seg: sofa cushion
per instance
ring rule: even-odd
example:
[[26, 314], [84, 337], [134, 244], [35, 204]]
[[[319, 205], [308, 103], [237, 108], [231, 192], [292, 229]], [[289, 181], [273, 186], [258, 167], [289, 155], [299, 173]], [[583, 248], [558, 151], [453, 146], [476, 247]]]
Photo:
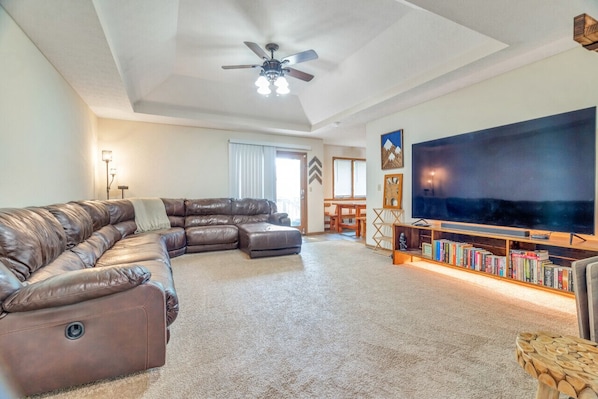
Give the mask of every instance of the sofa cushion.
[[186, 216], [193, 215], [231, 215], [231, 206], [232, 200], [229, 198], [216, 198], [214, 199], [199, 199], [185, 200]]
[[108, 225], [93, 233], [93, 235], [97, 235], [105, 240], [108, 248], [112, 247], [115, 243], [119, 241], [122, 237], [120, 233], [116, 227], [112, 225]]
[[124, 238], [134, 234], [137, 230], [137, 226], [134, 220], [127, 220], [129, 221], [124, 221], [117, 223], [113, 225], [119, 232], [121, 236], [121, 238]]
[[23, 285], [10, 269], [0, 261], [0, 302], [1, 302], [10, 295], [22, 287]]
[[185, 199], [164, 199], [163, 197], [162, 201], [163, 201], [170, 224], [171, 227], [185, 227]]
[[45, 207], [48, 210], [53, 214], [62, 226], [65, 232], [67, 240], [67, 249], [71, 248], [75, 246], [89, 238], [93, 232], [93, 222], [90, 216], [84, 208], [74, 203], [68, 203], [66, 204], [57, 204]]
[[186, 228], [187, 244], [188, 246], [199, 245], [224, 244], [225, 243], [234, 243], [238, 242], [238, 228], [233, 225], [220, 225], [216, 226], [201, 226]]
[[183, 248], [186, 246], [186, 240], [185, 229], [178, 227], [171, 228], [158, 231], [157, 232], [162, 238], [169, 252], [175, 250]]
[[195, 215], [187, 216], [185, 222], [185, 228], [191, 227], [202, 226], [233, 225], [233, 216], [231, 215], [213, 214], [215, 215]]
[[93, 223], [93, 230], [96, 231], [110, 223], [110, 214], [108, 209], [105, 204], [98, 201], [89, 200], [87, 201], [79, 201], [75, 202], [88, 212], [91, 218]]
[[274, 214], [278, 212], [277, 206], [276, 202], [269, 200], [268, 201], [268, 202], [270, 206], [270, 213]]
[[67, 305], [105, 296], [130, 289], [149, 280], [151, 276], [150, 272], [144, 267], [136, 265], [129, 266], [118, 266], [95, 269], [85, 269], [61, 274], [36, 283], [24, 286], [10, 296], [3, 302], [2, 307], [6, 312], [21, 312]]
[[182, 217], [186, 216], [185, 209], [185, 199], [168, 199], [162, 198], [166, 211], [167, 215], [169, 216]]
[[235, 225], [239, 225], [253, 223], [265, 222], [269, 222], [270, 215], [268, 214], [259, 214], [255, 215], [233, 215], [232, 220]]
[[102, 202], [108, 209], [110, 216], [110, 224], [114, 225], [121, 222], [130, 221], [135, 219], [134, 207], [130, 201], [126, 200], [107, 200]]
[[114, 245], [120, 236], [120, 235], [114, 226], [108, 225], [110, 226], [105, 226], [101, 229], [93, 234], [90, 238], [70, 250], [77, 255], [82, 260], [86, 267], [94, 267], [98, 259], [110, 248]]
[[168, 216], [169, 222], [171, 227], [179, 227], [183, 228], [185, 227], [186, 219], [185, 217], [177, 216]]
[[245, 198], [243, 199], [236, 199], [232, 201], [231, 209], [232, 208], [231, 214], [236, 215], [256, 215], [263, 214], [267, 215], [271, 213], [271, 207], [270, 202], [266, 199], [257, 199]]
[[70, 271], [80, 270], [86, 268], [86, 266], [80, 258], [74, 253], [70, 251], [65, 251], [56, 259], [52, 262], [34, 272], [27, 280], [28, 283], [33, 283], [44, 280], [50, 277]]
[[120, 240], [109, 250], [104, 253], [96, 262], [96, 267], [108, 266], [122, 264], [138, 262], [149, 260], [156, 260], [164, 262], [170, 266], [168, 254], [165, 244], [158, 233], [148, 232], [150, 233], [139, 234]]
[[0, 209], [0, 259], [17, 277], [21, 281], [25, 281], [33, 272], [57, 258], [66, 248], [66, 234], [58, 221], [48, 210], [41, 208], [25, 208], [23, 209]]

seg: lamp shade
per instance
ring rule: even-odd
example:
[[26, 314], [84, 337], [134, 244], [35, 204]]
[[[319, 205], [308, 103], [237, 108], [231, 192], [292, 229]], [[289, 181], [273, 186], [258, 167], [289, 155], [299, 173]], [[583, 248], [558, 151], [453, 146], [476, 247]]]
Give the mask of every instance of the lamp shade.
[[102, 153], [102, 161], [112, 161], [112, 151], [107, 150], [103, 150]]
[[280, 86], [276, 89], [276, 93], [279, 94], [288, 94], [290, 92], [290, 88], [289, 90], [288, 86]]
[[280, 76], [280, 77], [276, 79], [275, 84], [278, 88], [284, 87], [288, 87], [288, 83], [285, 77], [284, 76]]
[[260, 86], [257, 91], [259, 94], [266, 95], [270, 94], [271, 92], [270, 88], [267, 86]]
[[265, 87], [269, 86], [269, 82], [265, 76], [264, 75], [260, 75], [257, 80], [256, 79], [255, 85], [261, 88], [261, 87]]

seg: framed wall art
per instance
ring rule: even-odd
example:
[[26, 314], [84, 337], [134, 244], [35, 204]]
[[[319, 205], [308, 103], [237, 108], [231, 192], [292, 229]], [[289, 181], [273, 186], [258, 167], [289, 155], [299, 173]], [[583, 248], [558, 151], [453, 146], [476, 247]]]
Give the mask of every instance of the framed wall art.
[[384, 191], [383, 208], [402, 209], [402, 194], [403, 174], [387, 174], [384, 178]]
[[401, 168], [404, 166], [403, 143], [403, 130], [401, 129], [396, 131], [384, 134], [381, 137], [381, 164], [382, 170]]

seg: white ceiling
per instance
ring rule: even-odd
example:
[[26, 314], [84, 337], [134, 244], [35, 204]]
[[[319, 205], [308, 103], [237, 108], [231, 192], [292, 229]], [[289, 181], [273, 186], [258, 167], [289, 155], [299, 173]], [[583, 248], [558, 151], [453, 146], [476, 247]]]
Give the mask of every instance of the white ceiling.
[[[99, 117], [146, 121], [233, 130], [287, 134], [321, 138], [328, 144], [365, 146], [365, 124], [369, 121], [507, 71], [578, 46], [572, 39], [574, 17], [584, 12], [598, 18], [598, 0], [277, 0], [0, 0], [3, 7]], [[259, 73], [258, 69], [222, 70], [221, 65], [261, 64], [261, 60], [245, 45], [244, 41], [255, 42], [263, 48], [270, 42], [279, 43], [278, 59], [312, 48], [319, 54], [319, 59], [295, 65], [296, 69], [315, 75], [310, 83], [289, 77], [290, 95], [262, 97], [253, 84]]]

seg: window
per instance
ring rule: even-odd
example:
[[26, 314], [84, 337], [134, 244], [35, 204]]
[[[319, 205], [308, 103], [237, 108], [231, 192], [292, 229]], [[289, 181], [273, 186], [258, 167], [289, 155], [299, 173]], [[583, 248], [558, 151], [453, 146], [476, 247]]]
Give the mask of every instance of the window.
[[334, 198], [366, 198], [366, 159], [346, 158], [333, 158], [333, 194]]

